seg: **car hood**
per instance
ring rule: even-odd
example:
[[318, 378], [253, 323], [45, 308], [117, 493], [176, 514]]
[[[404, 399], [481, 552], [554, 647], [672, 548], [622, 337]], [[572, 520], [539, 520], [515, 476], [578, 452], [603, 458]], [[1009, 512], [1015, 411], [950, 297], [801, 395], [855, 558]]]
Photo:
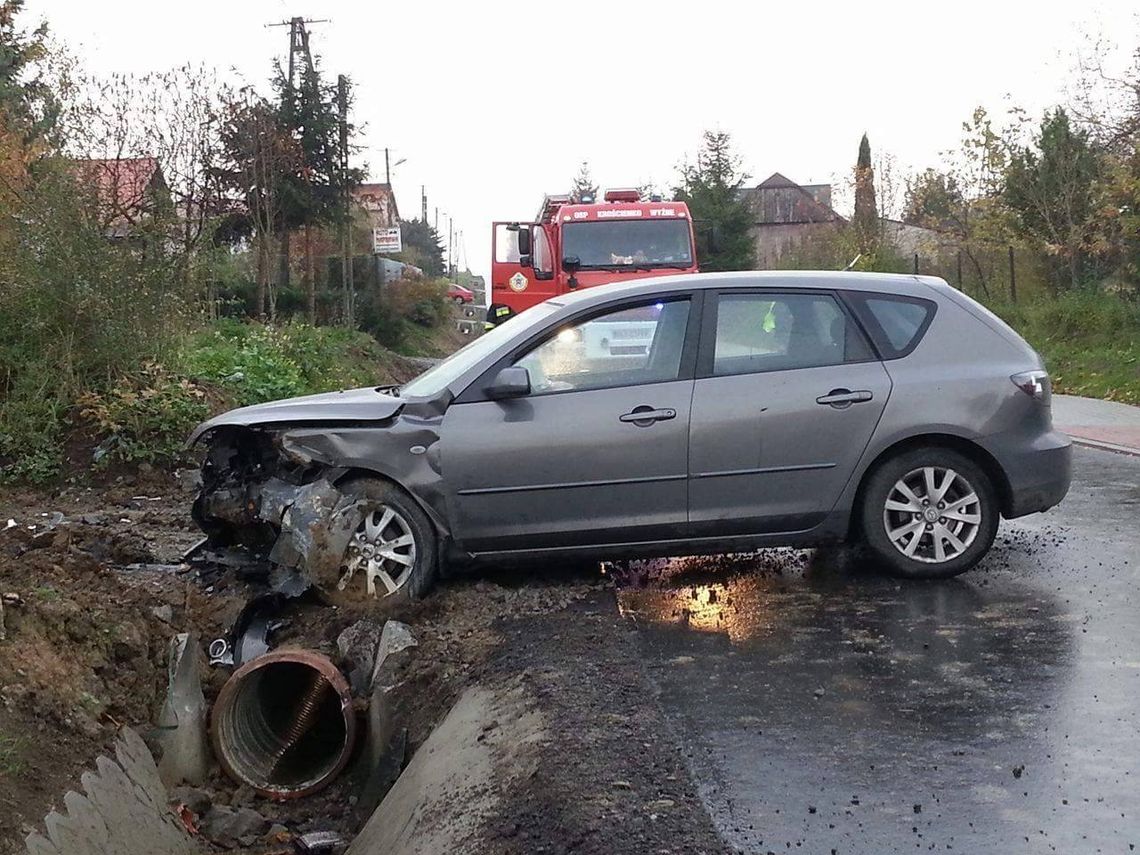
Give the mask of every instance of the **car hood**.
[[188, 444], [192, 446], [208, 431], [225, 426], [246, 426], [287, 423], [340, 422], [360, 422], [384, 420], [398, 413], [404, 403], [399, 397], [385, 394], [375, 387], [363, 388], [291, 398], [238, 408], [219, 415], [199, 425], [190, 436]]

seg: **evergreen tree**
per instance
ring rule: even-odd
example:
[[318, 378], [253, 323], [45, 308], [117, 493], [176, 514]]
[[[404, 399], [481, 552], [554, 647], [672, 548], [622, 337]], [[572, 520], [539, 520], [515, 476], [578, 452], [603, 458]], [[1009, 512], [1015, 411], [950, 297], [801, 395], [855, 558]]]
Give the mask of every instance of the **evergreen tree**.
[[0, 133], [18, 133], [26, 145], [49, 134], [58, 116], [59, 105], [56, 97], [38, 69], [38, 65], [47, 55], [47, 24], [43, 23], [30, 33], [17, 29], [16, 18], [23, 11], [24, 0], [0, 0]]
[[401, 226], [403, 251], [393, 257], [397, 260], [420, 268], [427, 277], [439, 277], [444, 275], [443, 250], [439, 235], [431, 225], [421, 220], [401, 220]]
[[570, 197], [575, 201], [579, 201], [585, 197], [597, 199], [598, 185], [593, 181], [587, 161], [583, 160], [580, 165], [579, 172], [574, 176]]
[[675, 199], [688, 203], [697, 236], [697, 259], [701, 269], [706, 271], [750, 269], [754, 267], [754, 244], [750, 231], [753, 224], [753, 216], [741, 191], [747, 176], [741, 169], [741, 160], [734, 152], [730, 134], [722, 131], [704, 131], [703, 143], [694, 163], [685, 163], [680, 168], [680, 185], [674, 189]]
[[282, 282], [288, 284], [288, 263], [291, 230], [303, 230], [305, 259], [305, 288], [310, 322], [315, 322], [316, 289], [312, 248], [312, 228], [340, 224], [344, 216], [344, 193], [361, 182], [362, 175], [359, 170], [349, 170], [347, 175], [341, 175], [340, 162], [339, 114], [336, 102], [335, 88], [324, 84], [320, 75], [319, 58], [315, 58], [313, 64], [302, 66], [299, 84], [294, 86], [278, 65], [275, 84], [279, 100], [279, 124], [296, 140], [301, 157], [297, 170], [284, 176], [281, 190], [283, 223], [282, 242], [283, 265]]
[[1085, 130], [1073, 127], [1065, 110], [1059, 108], [1046, 114], [1032, 145], [1018, 148], [1012, 154], [1006, 174], [1005, 200], [1016, 217], [1017, 227], [1024, 237], [1043, 247], [1054, 262], [1050, 272], [1054, 288], [1075, 287], [1090, 273], [1091, 247], [1094, 231], [1094, 203], [1096, 186], [1100, 172], [1098, 155]]
[[879, 234], [879, 222], [874, 183], [874, 174], [868, 137], [864, 134], [860, 143], [855, 173], [855, 204], [852, 224], [854, 228], [860, 253], [871, 255], [877, 247]]

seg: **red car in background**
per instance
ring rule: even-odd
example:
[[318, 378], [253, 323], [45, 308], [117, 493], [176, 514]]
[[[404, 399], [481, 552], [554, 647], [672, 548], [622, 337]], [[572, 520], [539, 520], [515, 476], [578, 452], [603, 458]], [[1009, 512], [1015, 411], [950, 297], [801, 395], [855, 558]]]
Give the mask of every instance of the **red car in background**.
[[456, 304], [461, 305], [474, 302], [474, 292], [453, 282], [447, 289], [447, 297], [455, 302]]

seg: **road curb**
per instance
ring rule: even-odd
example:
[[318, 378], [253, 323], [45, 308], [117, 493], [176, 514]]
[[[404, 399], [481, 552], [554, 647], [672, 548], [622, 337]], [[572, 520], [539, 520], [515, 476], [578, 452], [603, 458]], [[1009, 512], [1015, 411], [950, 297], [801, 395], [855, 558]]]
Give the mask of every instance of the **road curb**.
[[1076, 436], [1071, 434], [1067, 434], [1074, 444], [1084, 447], [1121, 454], [1129, 456], [1140, 457], [1140, 449], [1115, 444], [1099, 440], [1094, 440]]

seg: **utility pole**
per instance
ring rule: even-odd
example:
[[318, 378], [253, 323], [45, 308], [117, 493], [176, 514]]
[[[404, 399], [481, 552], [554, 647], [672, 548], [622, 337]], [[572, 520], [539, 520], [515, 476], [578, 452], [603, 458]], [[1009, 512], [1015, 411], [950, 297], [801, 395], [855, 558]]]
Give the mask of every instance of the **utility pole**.
[[448, 244], [448, 253], [447, 257], [448, 261], [448, 278], [451, 279], [453, 275], [452, 271], [454, 267], [453, 260], [454, 225], [453, 219], [448, 215], [448, 227], [449, 231]]
[[342, 281], [344, 305], [344, 320], [346, 327], [354, 327], [354, 299], [352, 277], [352, 262], [350, 250], [351, 210], [346, 178], [348, 173], [348, 83], [346, 75], [338, 75], [337, 94], [339, 121], [339, 152], [342, 181], [342, 216], [341, 229]]
[[314, 66], [309, 45], [309, 35], [307, 29], [308, 24], [331, 23], [331, 19], [306, 19], [302, 17], [294, 17], [289, 20], [267, 24], [265, 27], [290, 26], [290, 48], [288, 64], [288, 85], [290, 89], [295, 87], [298, 58], [302, 59], [308, 72], [314, 73]]
[[384, 149], [385, 164], [386, 184], [391, 188], [390, 168], [389, 155], [389, 150], [387, 146]]
[[434, 210], [434, 224], [433, 228], [438, 235], [439, 227], [439, 209], [437, 205]]
[[1013, 245], [1009, 245], [1008, 250], [1009, 277], [1010, 283], [1010, 293], [1011, 301], [1016, 304], [1018, 300], [1017, 294], [1016, 281], [1015, 258]]
[[421, 185], [422, 221], [425, 225], [427, 224], [428, 208], [425, 185]]
[[[290, 30], [287, 85], [283, 94], [283, 101], [288, 104], [296, 99], [299, 74], [303, 85], [307, 73], [310, 81], [314, 80], [316, 73], [309, 42], [308, 24], [326, 23], [329, 19], [306, 19], [302, 17], [294, 17], [286, 21], [268, 24], [267, 27], [288, 26]], [[305, 225], [305, 275], [309, 320], [315, 323], [315, 290], [310, 225]], [[280, 244], [279, 263], [279, 276], [282, 286], [288, 286], [290, 281], [291, 234], [288, 228], [283, 228]], [[304, 180], [309, 181], [307, 169]]]

